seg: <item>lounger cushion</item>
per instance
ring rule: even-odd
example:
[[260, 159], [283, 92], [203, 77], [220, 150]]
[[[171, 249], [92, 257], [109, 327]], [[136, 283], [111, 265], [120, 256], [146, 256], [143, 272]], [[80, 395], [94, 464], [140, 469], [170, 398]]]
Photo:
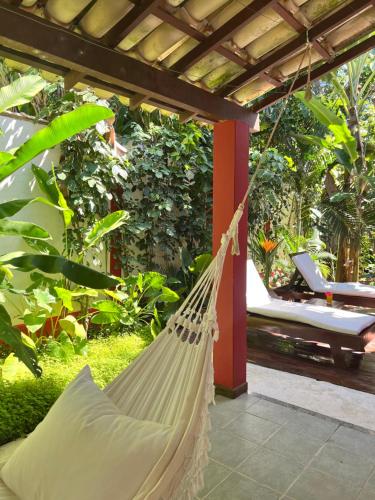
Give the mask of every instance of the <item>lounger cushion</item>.
[[375, 298], [375, 287], [358, 283], [341, 283], [329, 282], [324, 279], [319, 269], [311, 258], [308, 253], [303, 253], [292, 256], [292, 260], [312, 291], [320, 293], [331, 292], [334, 294], [353, 296], [358, 296], [370, 298]]
[[357, 335], [361, 333], [366, 328], [375, 323], [375, 319], [373, 316], [356, 313], [339, 309], [302, 303], [290, 302], [272, 298], [269, 303], [262, 305], [248, 307], [248, 312], [257, 314], [268, 317], [304, 323], [323, 329], [338, 332]]
[[148, 421], [141, 421], [122, 414], [113, 402], [93, 382], [89, 368], [85, 367], [71, 384], [67, 388], [50, 410], [46, 417], [15, 451], [0, 471], [1, 479], [20, 500], [123, 500], [135, 498], [139, 489], [165, 450], [171, 435], [171, 427]]
[[375, 298], [375, 287], [363, 284], [357, 283], [342, 283], [328, 282], [324, 290], [322, 290], [323, 293], [329, 291], [335, 294], [347, 295], [354, 296], [358, 296], [370, 298]]
[[289, 302], [278, 299], [272, 298], [269, 294], [260, 277], [252, 261], [248, 259], [247, 264], [247, 279], [246, 300], [248, 312], [268, 317], [304, 323], [323, 329], [344, 333], [357, 335], [369, 326], [375, 323], [375, 317], [343, 310], [339, 309], [302, 303]]

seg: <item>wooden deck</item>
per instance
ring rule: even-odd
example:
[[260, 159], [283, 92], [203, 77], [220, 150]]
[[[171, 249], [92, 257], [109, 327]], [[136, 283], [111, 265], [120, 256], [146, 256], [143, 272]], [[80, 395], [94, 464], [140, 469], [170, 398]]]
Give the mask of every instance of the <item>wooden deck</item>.
[[255, 364], [266, 367], [300, 375], [370, 393], [375, 395], [375, 353], [365, 355], [359, 369], [355, 370], [347, 370], [334, 367], [331, 360], [328, 352], [323, 348], [319, 348], [310, 344], [299, 342], [291, 343], [275, 342], [274, 340], [268, 339], [263, 336], [248, 336], [248, 361]]

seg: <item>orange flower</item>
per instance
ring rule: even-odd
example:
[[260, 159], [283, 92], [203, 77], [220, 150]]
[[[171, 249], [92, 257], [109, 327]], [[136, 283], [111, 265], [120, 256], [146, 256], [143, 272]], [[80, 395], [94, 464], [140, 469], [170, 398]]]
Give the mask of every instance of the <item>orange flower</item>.
[[270, 253], [271, 252], [277, 247], [277, 243], [271, 240], [266, 239], [261, 243], [261, 247], [265, 250], [266, 253]]

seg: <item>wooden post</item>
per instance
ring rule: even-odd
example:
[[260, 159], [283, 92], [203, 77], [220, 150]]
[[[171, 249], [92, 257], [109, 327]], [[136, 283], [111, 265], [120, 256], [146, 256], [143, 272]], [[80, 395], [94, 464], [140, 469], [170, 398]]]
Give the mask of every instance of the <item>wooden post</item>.
[[[217, 392], [230, 397], [234, 398], [247, 391], [246, 373], [247, 351], [246, 326], [246, 271], [247, 249], [247, 205], [244, 214], [240, 222], [239, 234], [240, 256], [232, 256], [228, 250], [218, 300], [218, 318], [220, 333], [220, 338], [214, 349], [215, 384]], [[244, 122], [233, 120], [216, 124], [214, 128], [214, 162], [213, 185], [213, 251], [216, 252], [220, 245], [221, 236], [227, 229], [235, 211], [242, 200], [248, 184], [249, 126]]]

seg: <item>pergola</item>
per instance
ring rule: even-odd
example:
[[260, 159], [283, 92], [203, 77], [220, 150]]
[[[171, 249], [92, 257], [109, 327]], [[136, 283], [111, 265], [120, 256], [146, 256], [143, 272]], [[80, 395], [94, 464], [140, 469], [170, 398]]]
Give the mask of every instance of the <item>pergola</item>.
[[[311, 61], [311, 80], [316, 79], [375, 46], [375, 36], [371, 34], [375, 25], [375, 0], [70, 0], [0, 0], [0, 55], [19, 64], [37, 67], [47, 74], [63, 75], [66, 88], [87, 84], [101, 92], [119, 95], [132, 108], [145, 104], [178, 114], [181, 121], [194, 119], [214, 124], [213, 248], [217, 250], [221, 238], [246, 190], [248, 179], [249, 134], [258, 131], [258, 112], [287, 95], [291, 82], [300, 68], [292, 90], [302, 88], [308, 80], [306, 69]], [[215, 377], [218, 388], [232, 398], [246, 391], [246, 300], [247, 219], [242, 217], [239, 233], [241, 256], [227, 258], [219, 299], [218, 308], [221, 337], [215, 349]], [[311, 58], [307, 58], [306, 43], [311, 44]]]

